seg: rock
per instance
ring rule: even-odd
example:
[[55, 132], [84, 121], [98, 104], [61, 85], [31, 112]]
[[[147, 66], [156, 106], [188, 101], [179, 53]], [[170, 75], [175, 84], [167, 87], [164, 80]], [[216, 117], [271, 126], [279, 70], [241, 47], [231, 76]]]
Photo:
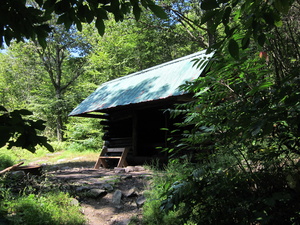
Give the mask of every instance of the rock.
[[125, 173], [125, 168], [123, 168], [115, 167], [114, 170], [115, 173]]
[[146, 169], [142, 166], [135, 166], [135, 171], [145, 171]]
[[123, 180], [132, 179], [132, 175], [122, 175], [121, 178]]
[[102, 189], [90, 189], [88, 193], [89, 196], [92, 197], [97, 198], [106, 194], [108, 193], [104, 190]]
[[70, 205], [73, 206], [79, 206], [79, 201], [77, 199], [73, 198], [72, 198], [70, 202]]
[[76, 187], [75, 191], [78, 192], [80, 192], [85, 191], [91, 189], [89, 187], [85, 186], [79, 186], [81, 187]]
[[102, 188], [106, 190], [108, 192], [112, 192], [114, 190], [113, 186], [107, 183], [103, 183], [105, 184], [102, 184]]
[[127, 197], [133, 197], [138, 195], [138, 193], [137, 188], [133, 187], [135, 188], [131, 188], [125, 195]]
[[56, 161], [58, 162], [57, 163], [65, 162], [67, 160], [65, 159], [60, 159]]
[[64, 166], [66, 167], [62, 167], [61, 170], [67, 170], [72, 169], [68, 166]]
[[116, 205], [119, 205], [121, 203], [122, 193], [120, 190], [116, 190], [113, 195], [112, 198], [112, 203]]
[[134, 166], [127, 166], [125, 169], [126, 174], [127, 173], [132, 172], [136, 171], [135, 170]]
[[142, 207], [146, 200], [145, 196], [143, 195], [140, 196], [136, 199], [136, 203], [138, 208]]

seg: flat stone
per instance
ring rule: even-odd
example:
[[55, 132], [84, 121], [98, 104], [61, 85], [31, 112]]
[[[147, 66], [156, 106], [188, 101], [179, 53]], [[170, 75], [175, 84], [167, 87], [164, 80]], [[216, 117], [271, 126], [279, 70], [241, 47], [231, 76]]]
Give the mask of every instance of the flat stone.
[[125, 173], [125, 168], [123, 168], [115, 167], [114, 170], [115, 173]]
[[112, 192], [114, 190], [113, 186], [107, 183], [103, 183], [105, 184], [102, 184], [102, 188], [109, 192]]
[[79, 186], [81, 187], [76, 187], [75, 191], [78, 192], [80, 192], [85, 191], [91, 189], [89, 187], [85, 186]]
[[143, 195], [140, 196], [136, 199], [136, 203], [138, 208], [142, 207], [146, 200], [145, 196]]
[[122, 196], [123, 195], [121, 191], [120, 190], [116, 190], [113, 195], [112, 198], [112, 203], [116, 205], [120, 205]]
[[133, 166], [127, 166], [125, 169], [126, 174], [127, 173], [136, 171], [135, 170], [135, 167]]
[[139, 195], [137, 194], [138, 192], [136, 188], [137, 187], [134, 187], [130, 189], [125, 195], [127, 197], [133, 197]]
[[107, 194], [106, 190], [100, 189], [90, 189], [89, 194], [90, 194], [90, 198], [91, 197], [97, 198], [106, 194]]
[[142, 166], [135, 166], [135, 171], [145, 171], [146, 169]]

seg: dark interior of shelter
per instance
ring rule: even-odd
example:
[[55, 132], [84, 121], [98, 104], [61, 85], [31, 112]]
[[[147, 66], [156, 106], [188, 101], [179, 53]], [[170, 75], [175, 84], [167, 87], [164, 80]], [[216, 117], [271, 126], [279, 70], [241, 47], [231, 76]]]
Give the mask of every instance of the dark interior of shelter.
[[105, 133], [103, 137], [106, 146], [110, 148], [125, 147], [130, 147], [130, 149], [127, 158], [128, 165], [135, 165], [156, 162], [164, 165], [167, 161], [167, 152], [161, 150], [169, 146], [168, 137], [169, 139], [170, 132], [163, 128], [168, 128], [170, 131], [175, 129], [174, 124], [177, 121], [174, 119], [170, 119], [169, 111], [161, 107], [157, 107], [123, 110], [115, 110], [106, 114], [107, 118], [101, 122]]

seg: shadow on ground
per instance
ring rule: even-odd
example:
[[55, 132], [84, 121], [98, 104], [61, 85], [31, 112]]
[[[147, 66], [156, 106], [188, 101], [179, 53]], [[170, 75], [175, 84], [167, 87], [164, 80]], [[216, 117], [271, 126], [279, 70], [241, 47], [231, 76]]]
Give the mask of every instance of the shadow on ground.
[[[82, 207], [83, 212], [87, 219], [89, 225], [104, 224], [116, 224], [127, 224], [131, 217], [140, 218], [142, 214], [142, 210], [141, 207], [145, 199], [143, 193], [148, 187], [152, 174], [151, 172], [146, 170], [141, 167], [127, 167], [127, 169], [117, 169], [119, 170], [101, 168], [99, 169], [93, 169], [95, 161], [72, 161], [70, 162], [60, 162], [51, 165], [45, 166], [45, 171], [51, 181], [55, 183], [59, 184], [61, 190], [67, 191], [76, 199]], [[135, 172], [135, 168], [139, 168], [139, 170]], [[116, 193], [122, 194], [118, 197]]]

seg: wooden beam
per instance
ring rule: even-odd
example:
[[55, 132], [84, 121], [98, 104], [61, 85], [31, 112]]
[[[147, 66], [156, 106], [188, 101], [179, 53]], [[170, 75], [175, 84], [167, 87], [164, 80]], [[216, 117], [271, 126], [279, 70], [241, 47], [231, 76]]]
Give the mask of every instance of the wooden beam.
[[107, 114], [95, 114], [87, 113], [86, 114], [82, 114], [76, 115], [76, 117], [93, 118], [106, 119], [110, 116]]

